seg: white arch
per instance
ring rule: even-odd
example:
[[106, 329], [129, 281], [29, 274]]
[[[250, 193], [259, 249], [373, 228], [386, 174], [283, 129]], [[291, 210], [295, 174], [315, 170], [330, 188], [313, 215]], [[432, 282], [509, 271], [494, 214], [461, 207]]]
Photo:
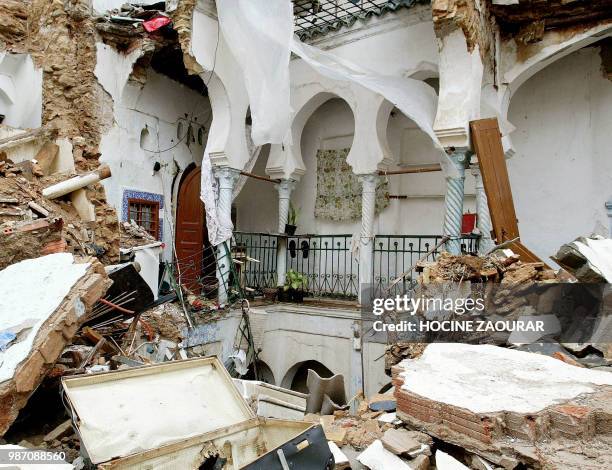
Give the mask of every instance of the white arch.
[[348, 163], [356, 174], [374, 173], [378, 168], [388, 166], [393, 160], [387, 141], [386, 128], [393, 105], [381, 96], [359, 85], [331, 80], [298, 63], [294, 67], [292, 77], [302, 79], [300, 83], [294, 83], [292, 87], [292, 107], [296, 112], [291, 125], [292, 143], [272, 146], [266, 170], [271, 177], [297, 179], [306, 172], [301, 152], [301, 139], [304, 127], [308, 120], [319, 107], [332, 98], [339, 98], [346, 102], [353, 113], [355, 125], [353, 144], [347, 158]]
[[248, 96], [244, 83], [242, 70], [233, 57], [222, 35], [218, 31], [218, 19], [196, 8], [193, 17], [193, 30], [191, 42], [191, 53], [198, 63], [205, 71], [201, 75], [208, 87], [212, 109], [213, 119], [208, 137], [207, 149], [213, 164], [242, 170], [250, 158], [245, 131], [246, 127], [245, 120], [249, 104]]
[[505, 44], [503, 49], [501, 64], [500, 82], [498, 86], [488, 82], [483, 85], [481, 108], [483, 117], [497, 116], [500, 123], [506, 155], [511, 156], [514, 152], [510, 135], [514, 131], [514, 127], [507, 119], [510, 103], [513, 96], [521, 86], [537, 73], [553, 63], [580, 49], [588, 46], [606, 37], [612, 36], [612, 25], [599, 25], [567, 38], [565, 33], [556, 31], [548, 31], [540, 43], [530, 46], [529, 55], [526, 59], [519, 59], [516, 44], [512, 41]]

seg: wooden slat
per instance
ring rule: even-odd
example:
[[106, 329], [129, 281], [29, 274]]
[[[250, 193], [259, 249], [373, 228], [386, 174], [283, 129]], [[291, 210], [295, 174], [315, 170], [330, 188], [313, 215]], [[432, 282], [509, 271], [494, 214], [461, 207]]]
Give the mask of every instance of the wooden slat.
[[[471, 121], [470, 126], [473, 144], [478, 158], [479, 165], [487, 198], [495, 237], [498, 244], [520, 237], [518, 225], [506, 163], [498, 123], [496, 118]], [[521, 260], [525, 262], [537, 262], [541, 260], [519, 241], [509, 244], [509, 248], [521, 256]]]

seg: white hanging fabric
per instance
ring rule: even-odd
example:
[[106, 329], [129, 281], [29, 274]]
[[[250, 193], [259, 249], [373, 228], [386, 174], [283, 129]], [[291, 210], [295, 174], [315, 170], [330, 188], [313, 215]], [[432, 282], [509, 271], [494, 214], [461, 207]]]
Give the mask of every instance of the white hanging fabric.
[[216, 0], [217, 9], [221, 31], [230, 50], [242, 70], [251, 108], [253, 142], [257, 145], [268, 143], [279, 144], [287, 141], [291, 119], [289, 70], [290, 46], [293, 34], [293, 4], [288, 0]]
[[213, 173], [208, 149], [206, 149], [203, 158], [201, 168], [201, 190], [200, 199], [204, 202], [209, 241], [213, 246], [217, 246], [232, 237], [233, 225], [230, 217], [218, 211], [218, 198], [219, 196], [218, 185]]
[[[457, 170], [446, 154], [433, 129], [438, 97], [432, 87], [419, 80], [396, 76], [385, 76], [363, 69], [348, 61], [303, 43], [293, 36], [293, 4], [288, 0], [216, 0], [221, 31], [232, 54], [242, 69], [250, 104], [252, 120], [252, 139], [255, 146], [260, 146], [266, 143], [291, 143], [290, 129], [292, 114], [290, 101], [289, 59], [292, 51], [322, 75], [337, 81], [354, 82], [382, 96], [394, 105], [432, 139], [433, 144], [440, 150], [442, 168], [449, 175], [457, 175]], [[221, 214], [217, 211], [218, 189], [207, 150], [202, 165], [201, 197], [206, 207], [206, 217], [210, 241], [215, 246], [231, 238], [233, 227], [228, 214]], [[257, 156], [252, 153], [247, 166], [252, 168]], [[243, 182], [237, 186], [242, 188]]]
[[295, 36], [292, 42], [291, 50], [320, 74], [334, 80], [354, 82], [382, 96], [395, 106], [429, 136], [436, 147], [440, 150], [443, 169], [450, 175], [457, 175], [457, 170], [450, 160], [433, 129], [437, 106], [437, 96], [433, 88], [422, 81], [410, 78], [395, 76], [384, 76], [368, 70], [363, 69], [352, 63], [327, 52], [322, 51], [312, 46], [303, 43]]

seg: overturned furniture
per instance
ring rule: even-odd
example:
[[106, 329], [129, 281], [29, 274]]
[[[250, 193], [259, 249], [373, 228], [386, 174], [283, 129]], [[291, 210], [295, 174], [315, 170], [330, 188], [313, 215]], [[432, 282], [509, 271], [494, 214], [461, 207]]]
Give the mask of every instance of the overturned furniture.
[[303, 420], [305, 414], [308, 395], [259, 381], [244, 380], [235, 378], [234, 383], [243, 396], [255, 411], [258, 416], [283, 419], [296, 420]]
[[321, 427], [303, 422], [266, 419], [256, 417], [233, 383], [231, 378], [219, 360], [213, 357], [171, 362], [89, 376], [64, 378], [62, 384], [68, 408], [81, 441], [82, 454], [93, 463], [104, 469], [175, 468], [198, 468], [204, 464], [229, 469], [279, 469], [294, 468], [320, 470], [333, 468], [334, 460]]

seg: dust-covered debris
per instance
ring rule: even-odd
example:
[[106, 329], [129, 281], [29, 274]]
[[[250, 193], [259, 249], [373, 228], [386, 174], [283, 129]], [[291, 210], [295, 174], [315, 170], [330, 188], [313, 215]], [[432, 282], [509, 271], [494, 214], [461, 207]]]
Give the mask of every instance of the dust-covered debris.
[[441, 253], [434, 262], [422, 262], [417, 265], [417, 270], [422, 272], [420, 279], [422, 283], [459, 282], [465, 281], [484, 282], [519, 283], [533, 281], [552, 281], [557, 280], [557, 274], [541, 262], [530, 263], [522, 262], [519, 257], [510, 250], [498, 250], [492, 254], [482, 257], [470, 255], [452, 255], [446, 252]]
[[146, 245], [157, 241], [153, 236], [142, 227], [135, 223], [135, 221], [131, 221], [129, 222], [120, 222], [120, 229], [121, 236], [120, 240], [121, 248], [131, 248]]

